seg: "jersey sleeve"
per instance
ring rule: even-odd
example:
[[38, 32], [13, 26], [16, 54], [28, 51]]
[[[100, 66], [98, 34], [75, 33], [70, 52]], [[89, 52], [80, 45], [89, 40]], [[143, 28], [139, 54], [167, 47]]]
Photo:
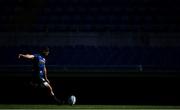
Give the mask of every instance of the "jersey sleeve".
[[37, 54], [33, 54], [35, 59], [37, 59], [39, 55]]

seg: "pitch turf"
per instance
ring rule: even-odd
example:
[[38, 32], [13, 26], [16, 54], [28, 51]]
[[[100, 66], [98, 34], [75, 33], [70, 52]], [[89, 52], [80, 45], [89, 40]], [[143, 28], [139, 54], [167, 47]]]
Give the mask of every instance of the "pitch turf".
[[163, 109], [169, 110], [173, 110], [171, 109], [176, 110], [174, 109], [179, 110], [180, 110], [180, 106], [161, 106], [153, 105], [155, 106], [151, 105], [72, 105], [74, 106], [66, 105], [40, 105], [36, 104], [38, 105], [34, 105], [26, 104], [27, 105], [19, 104], [0, 104], [0, 109], [39, 109], [37, 110], [44, 109], [52, 109], [69, 110], [75, 110], [73, 109], [79, 110], [77, 109], [84, 110], [108, 110], [117, 109], [115, 110], [119, 109], [123, 110], [124, 109], [129, 110], [134, 109], [138, 110], [136, 109], [145, 110], [165, 110]]

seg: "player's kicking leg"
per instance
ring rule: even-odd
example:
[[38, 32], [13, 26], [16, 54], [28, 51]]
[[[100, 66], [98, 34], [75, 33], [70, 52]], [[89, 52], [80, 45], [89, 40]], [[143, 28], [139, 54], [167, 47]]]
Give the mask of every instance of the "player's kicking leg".
[[46, 82], [43, 82], [43, 85], [48, 88], [48, 92], [50, 95], [51, 96], [52, 96], [55, 101], [59, 104], [63, 104], [62, 103], [55, 95], [51, 86], [48, 82], [44, 81]]

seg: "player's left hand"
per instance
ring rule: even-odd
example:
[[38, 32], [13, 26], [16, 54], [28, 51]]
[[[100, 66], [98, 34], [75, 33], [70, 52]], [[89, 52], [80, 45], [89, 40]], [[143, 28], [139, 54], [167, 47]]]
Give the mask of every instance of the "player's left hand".
[[23, 54], [19, 54], [18, 56], [19, 60]]

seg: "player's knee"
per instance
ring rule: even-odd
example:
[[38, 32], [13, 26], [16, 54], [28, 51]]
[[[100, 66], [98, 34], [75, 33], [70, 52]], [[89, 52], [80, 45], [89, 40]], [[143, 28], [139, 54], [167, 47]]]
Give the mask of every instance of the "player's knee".
[[44, 82], [44, 84], [43, 82], [44, 86], [48, 86], [49, 87], [50, 86], [48, 82]]

